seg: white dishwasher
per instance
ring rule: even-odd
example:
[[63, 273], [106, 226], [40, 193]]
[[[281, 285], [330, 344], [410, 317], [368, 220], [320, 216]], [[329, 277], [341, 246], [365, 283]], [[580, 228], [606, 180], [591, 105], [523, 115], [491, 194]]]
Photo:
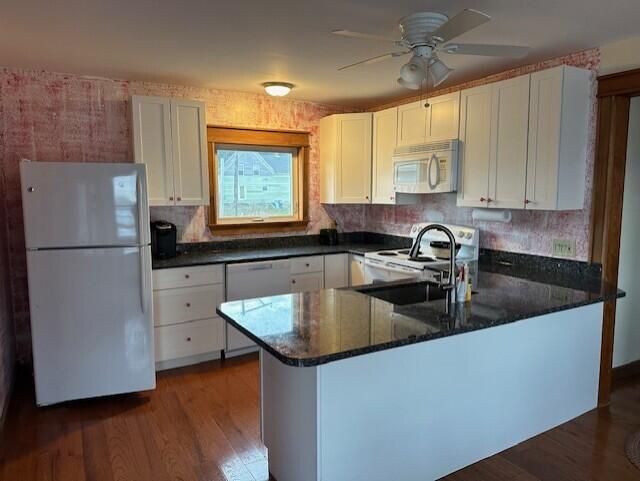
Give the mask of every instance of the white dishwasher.
[[[282, 260], [227, 264], [226, 269], [227, 301], [241, 300], [290, 293], [290, 282], [291, 260]], [[256, 346], [251, 340], [227, 323], [226, 328], [226, 356], [231, 356], [250, 351]]]

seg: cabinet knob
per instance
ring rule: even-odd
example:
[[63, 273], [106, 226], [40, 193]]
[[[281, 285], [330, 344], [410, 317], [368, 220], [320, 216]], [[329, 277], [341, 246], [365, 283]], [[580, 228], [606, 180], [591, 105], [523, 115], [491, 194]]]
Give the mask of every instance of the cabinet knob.
[[394, 197], [392, 196], [388, 197], [391, 199], [389, 200], [394, 200]]
[[189, 274], [185, 274], [185, 278], [188, 279], [190, 278], [190, 275]]
[[532, 202], [530, 200], [526, 199], [525, 199], [524, 203], [526, 204], [530, 204]]
[[186, 340], [187, 342], [191, 342], [192, 338], [191, 337], [187, 337]]
[[305, 263], [306, 268], [307, 267], [310, 267], [310, 264], [309, 263]]
[[177, 197], [176, 199], [177, 201], [181, 201], [182, 200], [181, 197]]
[[170, 201], [173, 201], [174, 199], [171, 195], [169, 198]]
[[295, 278], [294, 280], [293, 278], [291, 282], [293, 283], [291, 284], [293, 284], [297, 283], [296, 282]]
[[489, 203], [493, 201], [493, 199], [489, 198], [486, 199], [487, 203]]
[[186, 305], [186, 307], [191, 307], [191, 303], [188, 302], [184, 305]]
[[27, 191], [31, 193], [35, 191], [35, 188], [31, 186], [27, 188]]
[[487, 200], [483, 197], [481, 197], [480, 200], [480, 202], [484, 202]]

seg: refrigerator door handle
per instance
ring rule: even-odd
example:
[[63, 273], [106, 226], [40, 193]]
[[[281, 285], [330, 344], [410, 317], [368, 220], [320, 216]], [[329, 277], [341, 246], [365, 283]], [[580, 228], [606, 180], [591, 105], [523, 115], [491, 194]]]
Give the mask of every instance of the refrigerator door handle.
[[142, 181], [140, 173], [136, 177], [136, 191], [137, 197], [138, 217], [139, 241], [142, 246], [151, 242], [147, 234], [149, 226], [147, 203], [147, 194], [145, 185]]
[[147, 291], [149, 287], [147, 281], [147, 249], [143, 248], [140, 251], [140, 268], [141, 280], [140, 299], [142, 311], [143, 314], [146, 314], [148, 309]]

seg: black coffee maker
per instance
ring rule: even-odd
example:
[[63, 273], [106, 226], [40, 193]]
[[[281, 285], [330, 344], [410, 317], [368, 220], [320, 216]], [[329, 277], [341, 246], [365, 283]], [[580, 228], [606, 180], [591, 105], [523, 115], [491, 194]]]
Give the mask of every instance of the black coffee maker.
[[175, 225], [166, 221], [159, 220], [151, 222], [151, 247], [153, 258], [163, 259], [177, 256], [176, 243], [177, 245], [177, 230]]

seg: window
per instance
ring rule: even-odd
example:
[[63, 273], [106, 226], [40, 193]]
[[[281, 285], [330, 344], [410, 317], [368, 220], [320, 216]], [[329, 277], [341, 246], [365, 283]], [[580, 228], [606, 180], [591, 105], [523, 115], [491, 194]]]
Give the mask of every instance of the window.
[[306, 200], [305, 163], [308, 147], [307, 134], [220, 128], [208, 127], [211, 170], [211, 185], [210, 228], [215, 231], [234, 233], [239, 232], [260, 232], [303, 229], [306, 225]]

